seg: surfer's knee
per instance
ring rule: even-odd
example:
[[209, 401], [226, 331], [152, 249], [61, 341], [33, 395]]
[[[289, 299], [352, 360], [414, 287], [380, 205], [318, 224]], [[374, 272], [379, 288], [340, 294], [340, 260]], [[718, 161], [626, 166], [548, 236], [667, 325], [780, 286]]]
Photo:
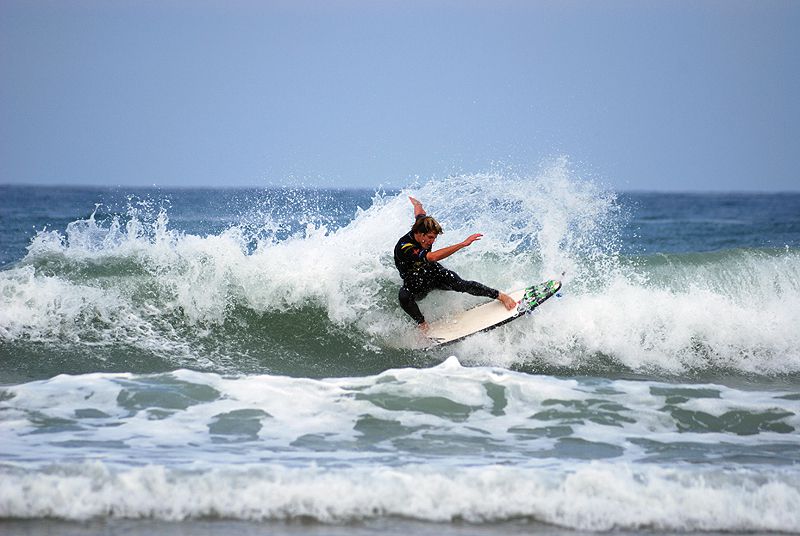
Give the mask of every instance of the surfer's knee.
[[409, 289], [405, 287], [401, 287], [398, 293], [398, 299], [403, 309], [405, 310], [416, 307], [416, 300], [413, 292]]
[[405, 305], [409, 303], [414, 301], [413, 295], [410, 290], [404, 286], [399, 289], [398, 295], [398, 299], [401, 305]]
[[465, 282], [459, 275], [452, 271], [443, 268], [436, 274], [435, 281], [437, 288], [444, 290], [451, 290], [461, 292], [465, 292]]

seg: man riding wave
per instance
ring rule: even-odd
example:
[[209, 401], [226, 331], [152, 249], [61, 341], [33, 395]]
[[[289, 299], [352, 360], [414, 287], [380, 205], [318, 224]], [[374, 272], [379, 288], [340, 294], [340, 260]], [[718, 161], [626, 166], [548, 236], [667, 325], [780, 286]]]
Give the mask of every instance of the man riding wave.
[[428, 326], [416, 302], [424, 297], [433, 289], [448, 290], [468, 293], [472, 295], [489, 297], [501, 301], [508, 310], [513, 309], [517, 304], [511, 297], [495, 289], [486, 286], [478, 282], [464, 280], [454, 272], [441, 266], [438, 261], [443, 259], [481, 239], [482, 234], [472, 234], [462, 242], [433, 251], [431, 249], [438, 236], [443, 233], [442, 227], [434, 218], [427, 215], [421, 203], [413, 197], [408, 196], [414, 208], [415, 220], [410, 232], [399, 239], [394, 250], [394, 258], [396, 266], [403, 280], [403, 284], [398, 293], [400, 304], [404, 311], [415, 320], [423, 331], [427, 331]]

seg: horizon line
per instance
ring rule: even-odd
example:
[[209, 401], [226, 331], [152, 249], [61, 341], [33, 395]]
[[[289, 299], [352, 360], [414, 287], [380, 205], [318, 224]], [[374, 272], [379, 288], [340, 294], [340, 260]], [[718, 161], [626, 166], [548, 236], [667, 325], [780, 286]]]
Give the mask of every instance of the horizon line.
[[[371, 191], [376, 192], [381, 190], [394, 191], [401, 191], [410, 187], [409, 185], [401, 186], [386, 185], [362, 186], [351, 185], [343, 186], [303, 185], [277, 185], [273, 184], [259, 185], [200, 185], [196, 186], [176, 185], [139, 185], [129, 184], [101, 185], [88, 183], [82, 184], [34, 183], [10, 183], [0, 182], [0, 187], [86, 189], [112, 190], [123, 189], [156, 190], [217, 190], [221, 191], [282, 189], [293, 190], [303, 189], [308, 190], [351, 191]], [[800, 187], [793, 189], [760, 190], [756, 189], [699, 189], [695, 190], [675, 189], [677, 190], [645, 188], [619, 189], [608, 187], [611, 191], [624, 194], [773, 194], [800, 194]]]

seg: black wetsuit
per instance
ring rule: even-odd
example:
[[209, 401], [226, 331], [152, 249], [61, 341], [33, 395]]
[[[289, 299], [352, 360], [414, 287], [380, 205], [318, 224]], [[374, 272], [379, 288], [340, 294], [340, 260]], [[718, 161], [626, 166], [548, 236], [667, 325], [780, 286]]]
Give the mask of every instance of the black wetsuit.
[[425, 320], [415, 300], [424, 298], [432, 289], [449, 290], [463, 292], [478, 296], [483, 296], [496, 299], [500, 292], [477, 282], [463, 280], [454, 272], [443, 267], [437, 262], [427, 261], [427, 255], [430, 250], [422, 247], [413, 237], [413, 233], [409, 232], [398, 240], [394, 250], [394, 258], [396, 266], [403, 280], [403, 284], [399, 291], [398, 297], [402, 308], [408, 314], [418, 323], [423, 323]]

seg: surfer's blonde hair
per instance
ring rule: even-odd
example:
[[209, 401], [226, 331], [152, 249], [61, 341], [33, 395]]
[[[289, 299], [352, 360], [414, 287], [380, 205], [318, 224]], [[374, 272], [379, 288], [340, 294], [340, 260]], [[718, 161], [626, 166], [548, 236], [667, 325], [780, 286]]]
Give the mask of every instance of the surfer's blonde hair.
[[443, 234], [443, 230], [440, 224], [433, 217], [425, 216], [417, 219], [411, 229], [412, 233], [418, 233], [422, 234], [435, 233], [436, 235]]

